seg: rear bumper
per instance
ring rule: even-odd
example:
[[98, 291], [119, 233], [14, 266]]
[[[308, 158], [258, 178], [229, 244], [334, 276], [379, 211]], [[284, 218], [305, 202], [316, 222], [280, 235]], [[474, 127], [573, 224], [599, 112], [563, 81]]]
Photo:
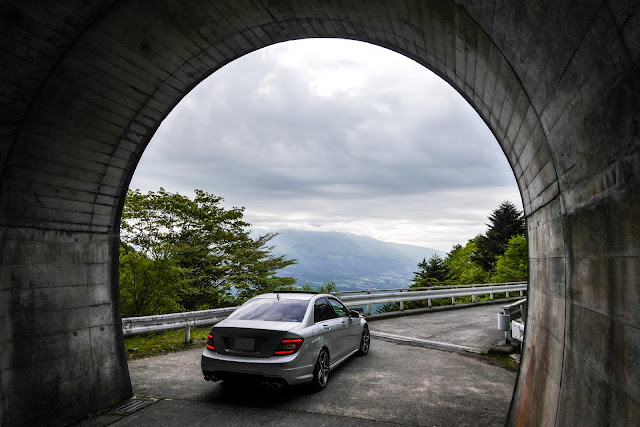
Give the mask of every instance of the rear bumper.
[[281, 379], [290, 385], [303, 384], [311, 381], [315, 362], [315, 355], [301, 349], [298, 353], [288, 356], [275, 356], [267, 358], [258, 358], [223, 355], [205, 348], [202, 355], [201, 362], [202, 371], [205, 376], [214, 377], [218, 379], [229, 379], [235, 376], [243, 378], [258, 378]]

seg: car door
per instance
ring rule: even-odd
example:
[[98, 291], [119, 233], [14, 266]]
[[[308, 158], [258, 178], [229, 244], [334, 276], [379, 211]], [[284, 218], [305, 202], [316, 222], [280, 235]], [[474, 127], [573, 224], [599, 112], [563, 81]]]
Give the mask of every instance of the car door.
[[319, 330], [323, 334], [328, 345], [331, 361], [339, 360], [344, 354], [344, 336], [346, 332], [341, 320], [325, 297], [316, 300], [314, 307], [314, 320]]
[[341, 345], [343, 348], [343, 355], [359, 347], [360, 339], [360, 318], [358, 317], [354, 318], [350, 317], [350, 310], [335, 298], [328, 298], [329, 302], [339, 318], [345, 332], [339, 336], [342, 341]]

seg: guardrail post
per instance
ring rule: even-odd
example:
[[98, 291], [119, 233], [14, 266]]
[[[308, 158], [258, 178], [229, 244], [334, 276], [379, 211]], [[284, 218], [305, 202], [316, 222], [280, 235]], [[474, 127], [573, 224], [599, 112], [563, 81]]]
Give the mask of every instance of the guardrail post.
[[524, 296], [523, 295], [523, 291], [520, 291], [520, 297]]
[[[370, 315], [372, 314], [371, 311], [372, 310], [372, 306], [369, 302], [369, 304], [367, 304], [367, 314]], [[371, 294], [371, 291], [367, 291], [367, 294]]]
[[490, 293], [490, 300], [493, 300], [494, 298], [494, 294], [492, 293]]
[[428, 307], [431, 308], [432, 306], [432, 300], [430, 299], [428, 299]]
[[476, 296], [474, 295], [472, 295], [472, 302], [476, 303], [475, 302]]
[[452, 303], [452, 305], [455, 305], [455, 297], [451, 297]]
[[189, 325], [187, 325], [185, 329], [185, 343], [189, 343], [191, 341], [190, 336], [190, 332], [191, 326]]
[[[400, 311], [403, 311], [404, 309], [404, 301], [400, 301], [399, 303], [399, 307]], [[407, 292], [403, 290], [403, 291], [400, 292]]]

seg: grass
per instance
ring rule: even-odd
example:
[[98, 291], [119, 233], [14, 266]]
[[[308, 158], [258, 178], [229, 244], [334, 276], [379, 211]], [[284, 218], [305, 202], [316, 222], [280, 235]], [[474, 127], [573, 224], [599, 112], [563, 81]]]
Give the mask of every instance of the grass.
[[179, 329], [162, 331], [128, 337], [125, 337], [125, 344], [127, 360], [132, 360], [175, 352], [199, 347], [203, 348], [205, 344], [210, 327], [209, 326], [195, 327], [191, 329], [191, 343], [184, 343], [185, 329]]
[[491, 359], [499, 365], [512, 370], [518, 370], [519, 364], [512, 359], [510, 355], [491, 353], [482, 352], [481, 355]]

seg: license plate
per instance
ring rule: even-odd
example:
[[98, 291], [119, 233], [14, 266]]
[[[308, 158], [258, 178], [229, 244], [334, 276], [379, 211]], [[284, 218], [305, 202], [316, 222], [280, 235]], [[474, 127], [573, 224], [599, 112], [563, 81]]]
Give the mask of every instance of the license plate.
[[254, 350], [255, 344], [255, 339], [253, 338], [235, 338], [234, 347], [235, 350], [252, 351]]

